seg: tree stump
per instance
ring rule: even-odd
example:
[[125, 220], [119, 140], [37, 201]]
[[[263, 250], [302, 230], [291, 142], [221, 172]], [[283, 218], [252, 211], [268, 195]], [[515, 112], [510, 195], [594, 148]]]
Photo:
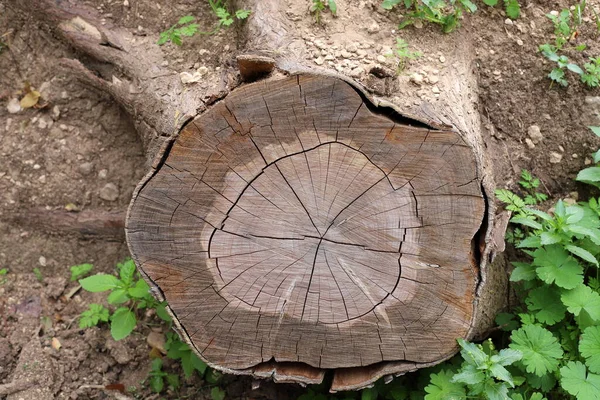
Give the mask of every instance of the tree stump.
[[441, 130], [390, 111], [377, 109], [358, 91], [343, 80], [325, 76], [301, 74], [249, 84], [234, 91], [221, 102], [188, 124], [164, 154], [162, 164], [140, 187], [131, 205], [127, 225], [128, 239], [133, 256], [150, 281], [162, 291], [172, 313], [197, 351], [209, 364], [230, 371], [248, 370], [267, 362], [298, 363], [317, 370], [362, 367], [383, 363], [430, 364], [455, 354], [457, 337], [467, 337], [473, 317], [473, 304], [478, 275], [476, 234], [483, 222], [485, 205], [473, 149], [456, 131]]
[[[236, 54], [240, 69], [234, 69], [232, 60], [219, 60], [201, 85], [183, 85], [178, 71], [173, 71], [153, 36], [141, 40], [128, 28], [115, 26], [94, 9], [74, 1], [11, 0], [12, 6], [37, 18], [84, 57], [63, 60], [64, 67], [86, 84], [108, 94], [128, 112], [143, 144], [151, 170], [135, 190], [126, 223], [126, 235], [134, 259], [158, 300], [166, 300], [179, 334], [209, 365], [222, 371], [289, 382], [320, 383], [326, 371], [333, 370], [332, 391], [364, 388], [383, 376], [394, 376], [441, 362], [457, 353], [456, 337], [471, 339], [485, 334], [507, 299], [507, 276], [503, 264], [491, 262], [501, 246], [505, 225], [497, 222], [492, 197], [494, 185], [486, 159], [477, 110], [477, 86], [471, 69], [474, 55], [462, 34], [440, 37], [448, 51], [434, 104], [421, 104], [419, 92], [404, 87], [409, 113], [371, 94], [394, 96], [398, 80], [382, 68], [372, 68], [362, 82], [373, 82], [370, 93], [354, 82], [324, 68], [312, 69], [306, 63], [314, 54], [280, 1], [241, 0], [239, 7], [253, 10], [246, 23], [238, 31]], [[353, 40], [366, 33], [353, 31]]]

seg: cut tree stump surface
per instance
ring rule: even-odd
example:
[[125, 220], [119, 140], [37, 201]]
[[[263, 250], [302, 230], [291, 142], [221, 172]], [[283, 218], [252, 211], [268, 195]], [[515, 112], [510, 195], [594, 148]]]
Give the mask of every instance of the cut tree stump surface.
[[230, 371], [251, 368], [270, 361], [302, 363], [320, 369], [359, 367], [385, 362], [432, 363], [448, 357], [456, 351], [456, 337], [467, 337], [473, 318], [478, 273], [475, 237], [483, 222], [485, 207], [474, 151], [455, 131], [434, 129], [386, 109], [377, 109], [347, 82], [333, 77], [313, 75], [296, 75], [244, 85], [185, 126], [171, 147], [167, 149], [159, 167], [140, 186], [128, 214], [127, 235], [134, 258], [151, 283], [160, 289], [186, 337], [209, 364]]

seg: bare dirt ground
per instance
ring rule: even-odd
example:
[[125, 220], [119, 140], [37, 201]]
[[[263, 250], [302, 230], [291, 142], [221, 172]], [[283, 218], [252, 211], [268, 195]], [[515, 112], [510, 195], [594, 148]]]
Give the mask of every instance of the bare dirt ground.
[[[15, 222], [15, 217], [36, 211], [71, 210], [125, 211], [134, 187], [146, 171], [142, 149], [129, 117], [108, 97], [83, 85], [59, 67], [60, 58], [76, 56], [71, 48], [54, 37], [52, 32], [26, 15], [14, 11], [9, 0], [0, 0], [0, 34], [9, 47], [0, 53], [0, 267], [9, 271], [0, 287], [0, 383], [36, 380], [35, 387], [8, 397], [12, 399], [62, 399], [115, 398], [116, 394], [88, 386], [121, 383], [134, 398], [157, 398], [143, 382], [150, 368], [148, 337], [156, 322], [148, 316], [130, 337], [120, 342], [112, 341], [107, 327], [78, 330], [78, 316], [91, 302], [103, 302], [103, 296], [72, 290], [78, 284], [69, 281], [69, 266], [93, 262], [95, 272], [113, 272], [115, 264], [129, 256], [123, 237], [98, 237], [57, 230], [32, 222]], [[522, 1], [523, 15], [518, 21], [507, 21], [503, 11], [482, 6], [476, 15], [466, 17], [455, 34], [472, 43], [477, 62], [472, 66], [480, 87], [478, 103], [486, 144], [493, 160], [497, 185], [519, 191], [516, 182], [523, 167], [541, 178], [544, 190], [553, 198], [576, 197], [580, 188], [572, 180], [600, 144], [585, 126], [600, 125], [600, 89], [587, 89], [573, 75], [567, 88], [552, 86], [546, 77], [551, 67], [536, 50], [539, 44], [552, 41], [552, 24], [544, 14], [570, 6], [575, 1]], [[304, 40], [312, 46], [305, 64], [316, 67], [329, 66], [360, 81], [377, 94], [385, 94], [405, 109], [415, 106], [406, 100], [411, 93], [428, 102], [436, 102], [436, 82], [443, 76], [447, 57], [454, 49], [441, 48], [436, 39], [442, 34], [437, 26], [412, 27], [397, 32], [398, 15], [379, 8], [379, 0], [338, 0], [338, 18], [325, 13], [319, 26], [308, 12], [309, 1], [289, 0], [288, 19], [304, 27]], [[140, 41], [155, 41], [159, 33], [184, 15], [196, 15], [207, 30], [215, 21], [204, 1], [88, 0], [109, 22], [129, 28]], [[231, 29], [209, 36], [199, 35], [186, 41], [181, 48], [166, 44], [167, 66], [174, 73], [232, 65], [236, 55], [236, 33]], [[294, 386], [264, 383], [255, 391], [249, 378], [225, 377], [222, 386], [230, 399], [268, 398], [273, 399], [296, 398], [302, 390]], [[386, 56], [398, 36], [424, 54], [383, 87], [374, 85], [368, 71], [378, 64], [395, 71], [394, 59]], [[41, 92], [45, 108], [8, 113], [7, 104], [27, 82]], [[589, 45], [583, 54], [572, 54], [580, 64], [589, 56], [600, 56], [600, 34], [592, 22], [584, 24], [577, 41]], [[185, 382], [179, 393], [168, 392], [159, 398], [203, 398], [210, 389], [197, 377]], [[356, 42], [352, 32], [368, 31], [370, 42]], [[588, 6], [600, 10], [600, 1], [588, 1]], [[179, 366], [166, 364], [168, 370], [181, 373]], [[52, 346], [53, 337], [61, 343], [59, 350]], [[41, 280], [34, 273], [34, 267], [41, 271]]]

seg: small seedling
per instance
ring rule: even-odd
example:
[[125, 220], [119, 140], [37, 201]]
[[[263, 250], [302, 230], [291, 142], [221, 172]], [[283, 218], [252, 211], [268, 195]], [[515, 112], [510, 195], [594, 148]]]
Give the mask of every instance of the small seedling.
[[558, 47], [548, 44], [544, 44], [539, 47], [540, 52], [549, 60], [557, 63], [557, 67], [553, 68], [548, 77], [553, 81], [564, 87], [568, 86], [568, 82], [566, 78], [566, 74], [565, 70], [571, 71], [577, 74], [582, 75], [584, 72], [576, 63], [571, 63], [568, 57], [564, 55], [558, 55]]
[[152, 361], [151, 368], [149, 375], [149, 384], [152, 391], [156, 393], [161, 393], [164, 389], [166, 380], [167, 385], [174, 390], [176, 390], [180, 387], [179, 376], [175, 374], [171, 374], [163, 371], [162, 368], [163, 364], [162, 359], [156, 358]]
[[71, 281], [75, 281], [86, 276], [93, 268], [93, 264], [89, 264], [84, 264], [72, 266], [70, 267], [71, 275]]
[[37, 268], [33, 268], [33, 272], [36, 278], [39, 282], [43, 282], [43, 276], [39, 268], [35, 267]]
[[109, 310], [101, 305], [99, 304], [90, 304], [88, 310], [84, 311], [80, 316], [79, 325], [80, 328], [87, 328], [95, 326], [100, 322], [109, 322]]
[[523, 188], [524, 188], [527, 193], [524, 199], [523, 199], [526, 205], [535, 205], [548, 199], [548, 197], [546, 194], [540, 193], [535, 190], [540, 186], [540, 182], [539, 178], [535, 178], [528, 170], [523, 169], [521, 173], [521, 179], [518, 184]]
[[182, 342], [176, 333], [172, 332], [167, 332], [167, 339], [165, 344], [165, 348], [167, 352], [167, 357], [174, 360], [180, 360], [186, 377], [187, 378], [191, 377], [195, 370], [202, 378], [207, 370], [207, 365], [198, 357], [186, 343]]
[[590, 62], [585, 64], [584, 65], [585, 72], [581, 76], [581, 80], [589, 87], [595, 88], [600, 86], [600, 56], [596, 58], [590, 58]]
[[[90, 292], [110, 292], [107, 298], [107, 302], [112, 305], [121, 305], [110, 315], [111, 333], [113, 339], [120, 340], [128, 336], [133, 330], [137, 324], [137, 316], [133, 309], [155, 308], [158, 316], [165, 321], [172, 320], [165, 309], [166, 303], [158, 303], [151, 294], [147, 283], [140, 277], [132, 260], [116, 265], [119, 273], [119, 278], [108, 274], [98, 274], [79, 280], [82, 288]], [[87, 318], [91, 315], [98, 315], [98, 321], [107, 321], [99, 316], [103, 311], [99, 310], [94, 313], [90, 304], [89, 314], [85, 316], [82, 313], [81, 318]]]
[[327, 9], [329, 9], [333, 16], [337, 16], [337, 6], [334, 0], [312, 0], [312, 3], [309, 9], [311, 13], [315, 14], [315, 19], [317, 23], [320, 23], [321, 17], [321, 13]]
[[6, 283], [7, 279], [6, 278], [7, 273], [8, 275], [8, 270], [7, 268], [3, 268], [1, 269], [0, 270], [0, 285], [2, 285]]
[[235, 20], [244, 20], [250, 15], [251, 11], [242, 9], [236, 10], [232, 16], [224, 5], [224, 0], [208, 0], [211, 10], [218, 19], [216, 27], [210, 31], [200, 31], [195, 17], [190, 15], [185, 16], [180, 18], [178, 22], [165, 31], [160, 33], [157, 45], [163, 45], [169, 41], [181, 47], [183, 37], [191, 37], [197, 34], [201, 34], [210, 35], [215, 33], [222, 28], [232, 25]]
[[[519, 19], [520, 15], [521, 8], [519, 2], [516, 0], [503, 0], [505, 11], [507, 16], [512, 19]], [[484, 3], [489, 6], [496, 6], [499, 2], [499, 0], [483, 0]]]
[[404, 70], [408, 61], [419, 57], [423, 54], [418, 51], [411, 51], [407, 43], [402, 38], [396, 38], [396, 46], [392, 53], [391, 53], [386, 56], [391, 57], [395, 57], [397, 60], [397, 72], [400, 73]]
[[[577, 176], [575, 180], [590, 184], [600, 188], [600, 149], [593, 153], [593, 159], [596, 166], [586, 168], [580, 171]], [[600, 137], [600, 126], [591, 126], [589, 127], [595, 135]]]

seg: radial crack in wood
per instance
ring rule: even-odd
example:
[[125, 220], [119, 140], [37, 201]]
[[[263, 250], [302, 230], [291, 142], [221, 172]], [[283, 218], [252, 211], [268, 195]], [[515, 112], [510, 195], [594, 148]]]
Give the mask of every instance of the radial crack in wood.
[[326, 369], [339, 369], [334, 381], [338, 388], [361, 388], [383, 374], [400, 373], [444, 360], [456, 351], [456, 337], [468, 337], [472, 328], [476, 290], [479, 280], [475, 239], [486, 213], [480, 174], [473, 148], [455, 131], [435, 129], [407, 118], [381, 113], [351, 85], [336, 78], [304, 74], [262, 81], [242, 86], [184, 127], [164, 156], [162, 164], [139, 186], [129, 211], [126, 233], [134, 259], [151, 284], [162, 293], [183, 335], [208, 364], [229, 372], [276, 376], [279, 371], [284, 381], [318, 382]]

